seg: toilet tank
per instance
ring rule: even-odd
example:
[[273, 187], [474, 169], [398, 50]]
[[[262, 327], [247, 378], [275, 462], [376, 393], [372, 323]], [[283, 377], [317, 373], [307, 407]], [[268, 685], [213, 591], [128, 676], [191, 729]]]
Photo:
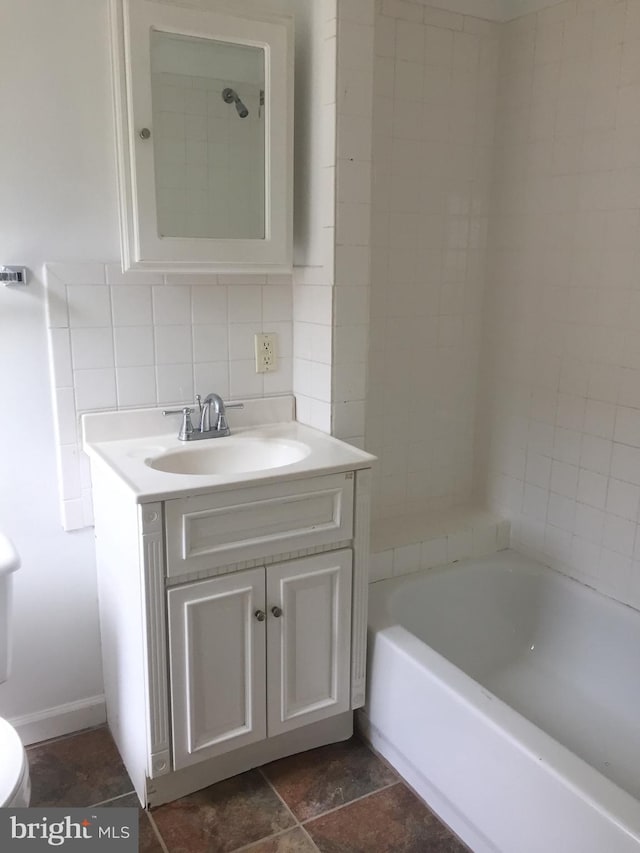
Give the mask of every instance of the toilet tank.
[[12, 592], [12, 574], [20, 567], [20, 559], [12, 543], [7, 537], [0, 533], [0, 682], [6, 680], [9, 674], [11, 653], [11, 638]]

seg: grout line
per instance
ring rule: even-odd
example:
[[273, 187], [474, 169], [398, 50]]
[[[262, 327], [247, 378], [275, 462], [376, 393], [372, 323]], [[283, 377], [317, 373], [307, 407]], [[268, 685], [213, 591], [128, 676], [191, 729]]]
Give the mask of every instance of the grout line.
[[296, 826], [292, 827], [289, 827], [276, 833], [252, 842], [239, 848], [235, 848], [231, 853], [244, 853], [250, 851], [256, 847], [256, 846], [272, 840], [277, 839], [289, 833], [301, 828], [300, 826]]
[[320, 853], [320, 850], [315, 843], [313, 839], [306, 828], [306, 827], [301, 825], [301, 829], [304, 834], [312, 845], [312, 848]]
[[89, 808], [94, 808], [101, 807], [107, 804], [110, 804], [118, 800], [136, 793], [133, 789], [132, 790], [123, 794], [92, 804]]
[[403, 777], [402, 777], [385, 756], [380, 753], [367, 739], [363, 731], [358, 726], [357, 734], [371, 752], [398, 777], [398, 781], [414, 795], [437, 820], [441, 824], [454, 836], [456, 840], [472, 853], [474, 853], [451, 828], [433, 809], [420, 793]]
[[398, 778], [392, 782], [377, 789], [340, 805], [318, 814], [305, 820], [305, 825], [312, 822], [317, 819], [321, 818], [343, 809], [347, 808], [355, 803], [359, 802], [402, 783]]
[[280, 794], [275, 787], [271, 781], [263, 771], [262, 767], [256, 768], [271, 789], [289, 813], [295, 822], [295, 826], [300, 826], [301, 823], [288, 804]]
[[152, 816], [150, 811], [144, 809], [144, 813], [147, 817], [151, 826], [152, 830], [158, 839], [163, 852], [164, 853], [169, 853], [168, 848], [155, 821]]

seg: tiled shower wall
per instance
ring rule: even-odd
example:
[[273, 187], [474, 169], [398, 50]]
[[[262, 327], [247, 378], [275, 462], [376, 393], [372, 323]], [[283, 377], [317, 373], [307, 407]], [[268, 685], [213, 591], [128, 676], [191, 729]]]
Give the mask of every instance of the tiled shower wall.
[[488, 470], [479, 471], [479, 482], [487, 475], [490, 506], [512, 519], [513, 543], [615, 597], [640, 607], [640, 284], [640, 2], [593, 1], [567, 2], [505, 25], [503, 35], [487, 313], [486, 409], [478, 459], [487, 461]]
[[419, 3], [382, 0], [375, 21], [371, 327], [366, 432], [366, 447], [381, 458], [375, 473], [374, 514], [388, 516], [451, 506], [468, 500], [472, 491], [477, 373], [480, 348], [500, 26], [479, 19], [436, 10]]
[[[63, 263], [46, 265], [47, 313], [59, 465], [62, 521], [67, 531], [93, 524], [88, 460], [80, 448], [79, 414], [89, 411], [191, 403], [195, 393], [217, 392], [225, 399], [267, 396], [292, 392], [292, 285], [290, 276], [166, 276], [137, 272], [123, 275], [119, 263]], [[278, 334], [279, 370], [268, 374], [255, 373], [254, 335], [263, 331]]]

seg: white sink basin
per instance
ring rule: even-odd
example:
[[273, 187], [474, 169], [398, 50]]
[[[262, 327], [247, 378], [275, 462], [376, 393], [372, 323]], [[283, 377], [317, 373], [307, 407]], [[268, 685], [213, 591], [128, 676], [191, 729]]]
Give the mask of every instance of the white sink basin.
[[190, 475], [222, 475], [246, 473], [281, 467], [295, 463], [305, 458], [311, 451], [310, 447], [300, 442], [284, 439], [238, 437], [208, 439], [180, 449], [164, 453], [158, 456], [145, 459], [145, 464], [154, 469], [168, 473]]

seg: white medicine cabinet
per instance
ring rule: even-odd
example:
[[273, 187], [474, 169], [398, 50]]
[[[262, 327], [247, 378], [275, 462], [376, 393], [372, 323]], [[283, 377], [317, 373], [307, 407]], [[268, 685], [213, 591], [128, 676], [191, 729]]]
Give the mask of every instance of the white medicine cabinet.
[[293, 132], [293, 25], [291, 19], [251, 19], [189, 6], [172, 5], [158, 0], [111, 0], [114, 85], [123, 269], [168, 272], [288, 272], [292, 264]]

